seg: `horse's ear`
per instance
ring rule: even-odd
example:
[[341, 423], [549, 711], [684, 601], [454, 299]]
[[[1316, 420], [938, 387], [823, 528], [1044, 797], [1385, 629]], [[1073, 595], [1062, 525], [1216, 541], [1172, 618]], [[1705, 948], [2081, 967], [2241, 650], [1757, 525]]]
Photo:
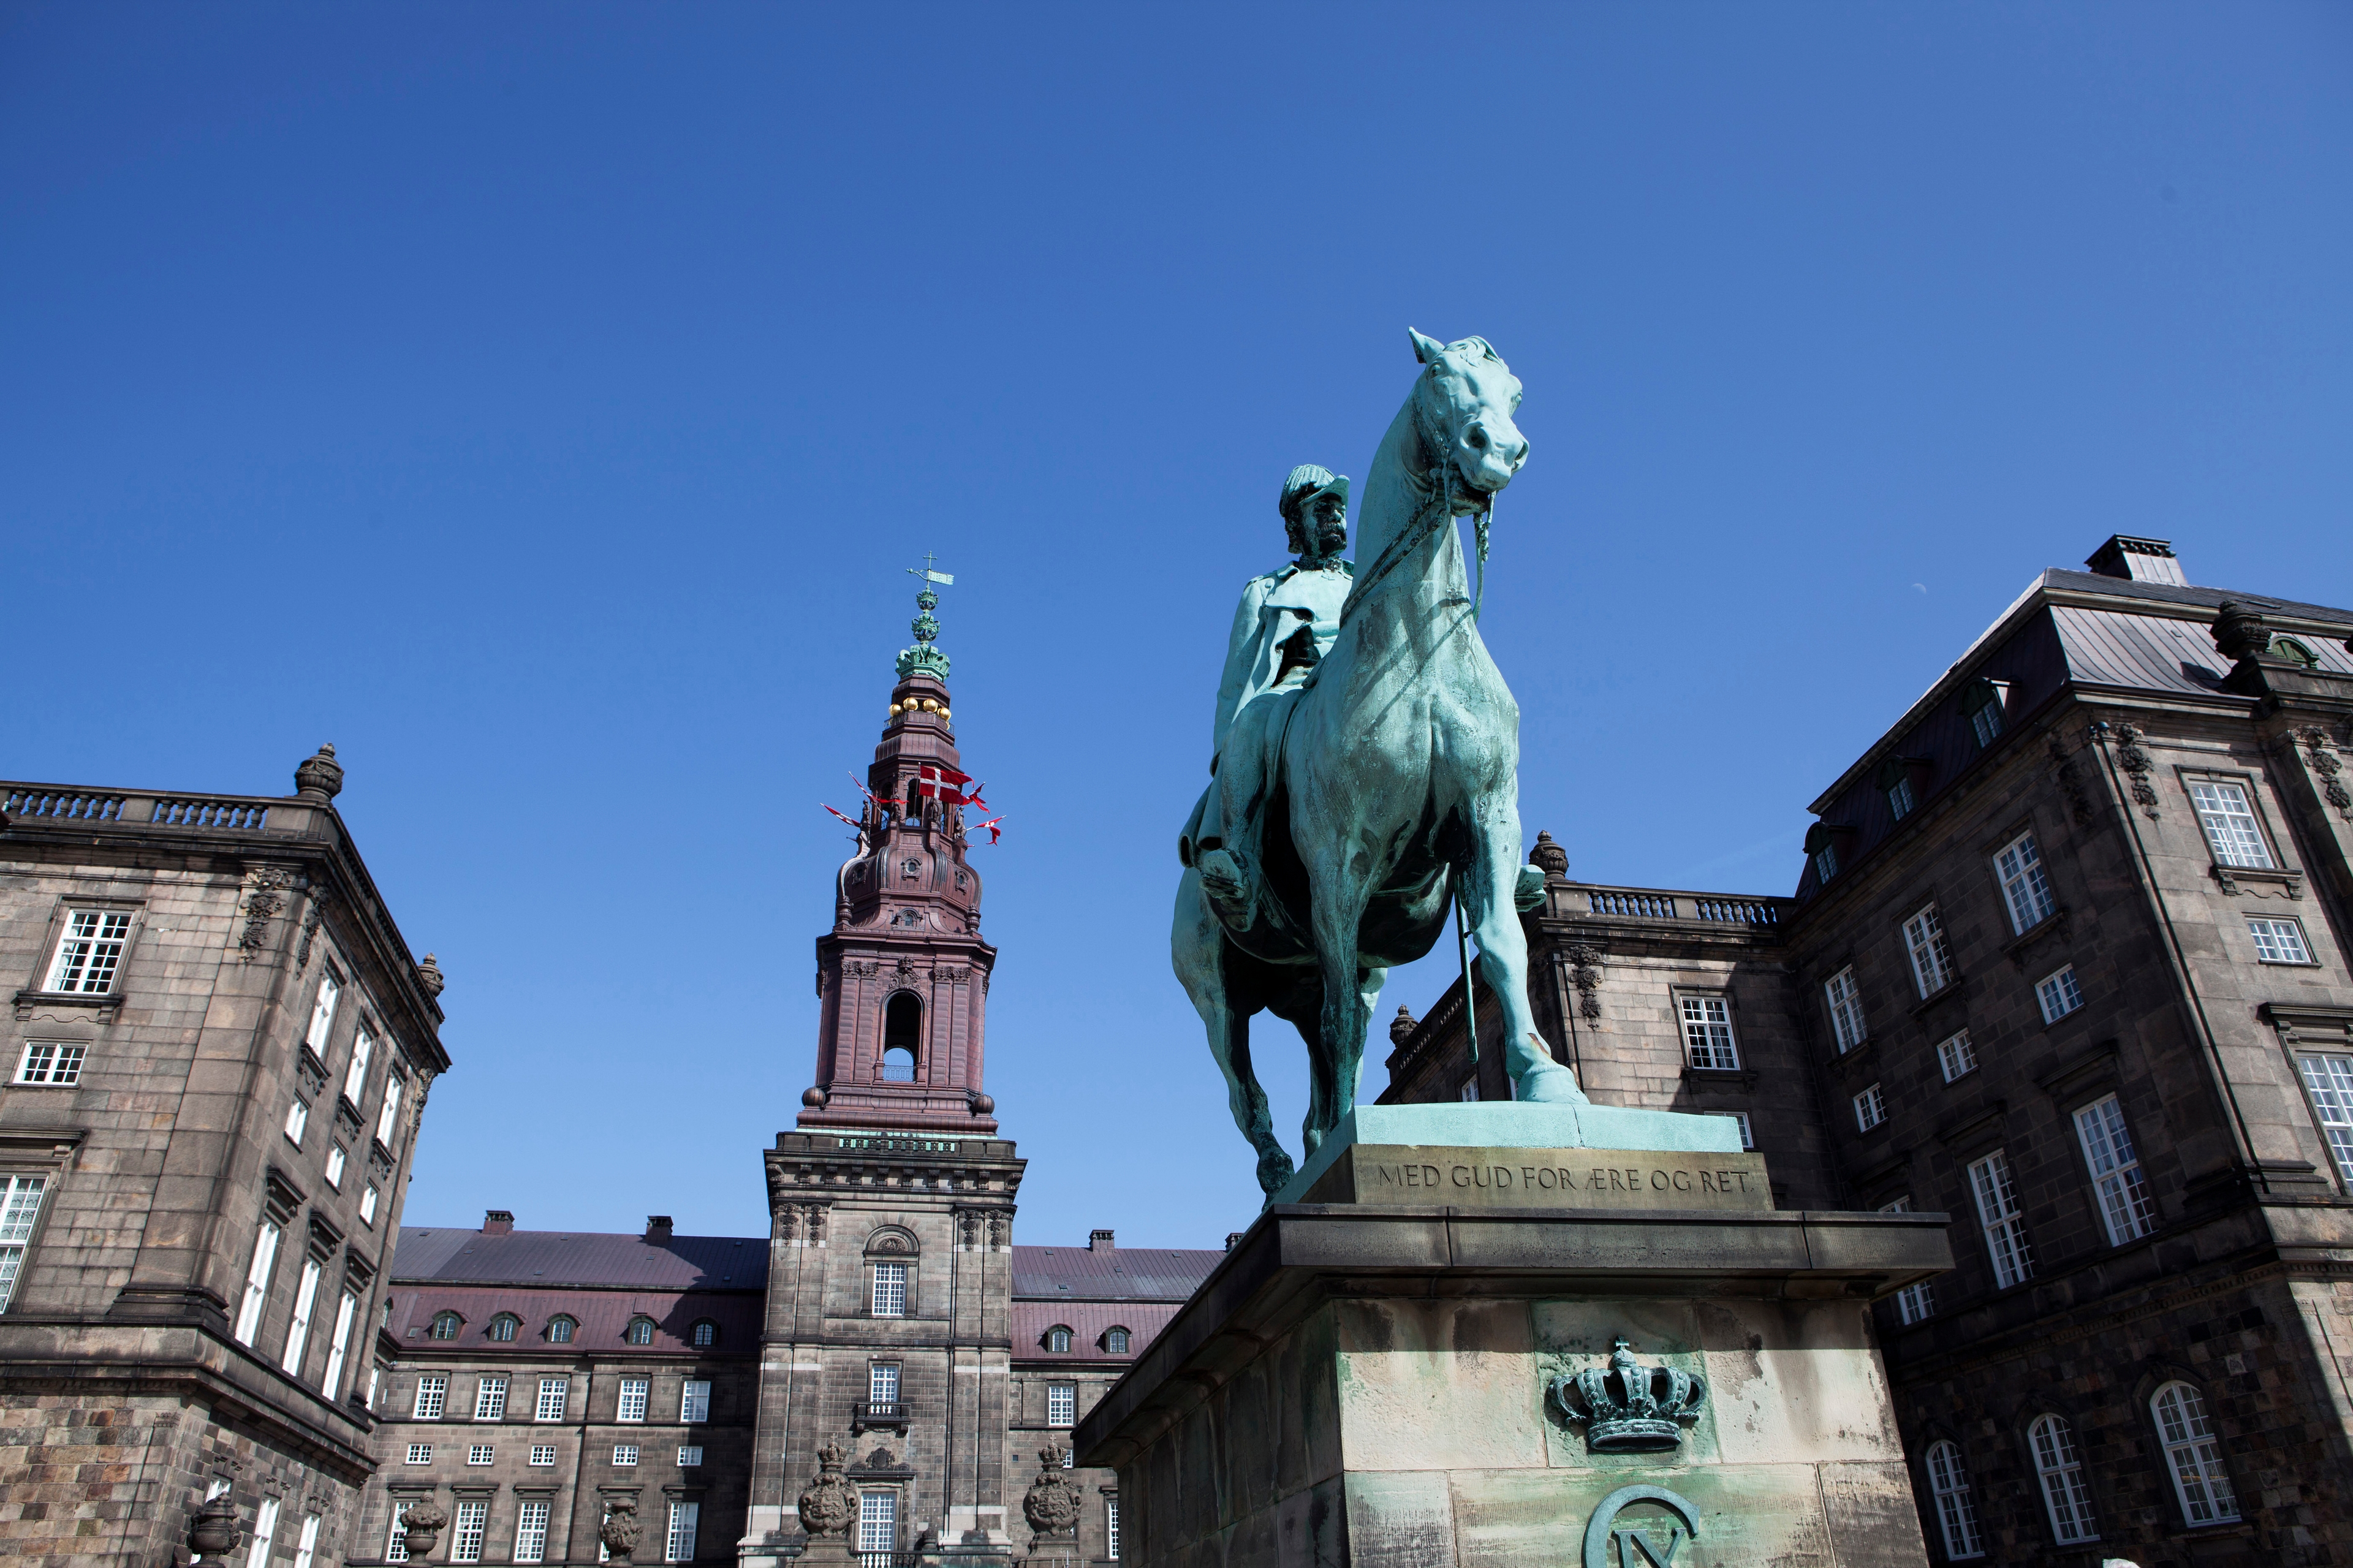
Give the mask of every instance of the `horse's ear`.
[[1409, 334], [1416, 353], [1417, 360], [1423, 364], [1435, 364], [1444, 351], [1445, 345], [1409, 326]]

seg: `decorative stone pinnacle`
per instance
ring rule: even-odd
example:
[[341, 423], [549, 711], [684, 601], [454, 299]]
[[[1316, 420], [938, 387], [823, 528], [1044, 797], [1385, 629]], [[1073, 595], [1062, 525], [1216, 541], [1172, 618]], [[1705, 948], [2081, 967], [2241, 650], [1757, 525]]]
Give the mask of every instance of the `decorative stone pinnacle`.
[[1530, 863], [1541, 868], [1547, 878], [1566, 878], [1569, 862], [1567, 853], [1547, 831], [1540, 830], [1528, 857]]
[[1400, 1005], [1395, 1017], [1389, 1025], [1388, 1033], [1394, 1045], [1401, 1047], [1418, 1026], [1418, 1022], [1406, 1005]]
[[335, 749], [332, 743], [322, 745], [318, 752], [300, 764], [294, 773], [299, 795], [322, 801], [331, 800], [341, 791], [345, 771], [335, 760]]
[[417, 966], [417, 977], [420, 984], [429, 996], [438, 997], [445, 988], [446, 981], [433, 953], [428, 952]]

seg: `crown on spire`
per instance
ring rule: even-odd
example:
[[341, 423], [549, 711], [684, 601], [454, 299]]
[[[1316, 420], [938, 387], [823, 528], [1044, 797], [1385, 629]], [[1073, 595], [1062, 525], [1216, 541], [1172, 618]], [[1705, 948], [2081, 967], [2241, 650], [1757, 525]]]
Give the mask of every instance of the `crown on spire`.
[[944, 681], [950, 673], [950, 658], [934, 645], [940, 625], [933, 613], [940, 603], [934, 585], [954, 585], [954, 576], [933, 569], [935, 554], [926, 552], [923, 568], [907, 568], [910, 574], [917, 575], [923, 584], [916, 598], [919, 613], [910, 625], [917, 642], [896, 656], [896, 671], [902, 679], [921, 672]]

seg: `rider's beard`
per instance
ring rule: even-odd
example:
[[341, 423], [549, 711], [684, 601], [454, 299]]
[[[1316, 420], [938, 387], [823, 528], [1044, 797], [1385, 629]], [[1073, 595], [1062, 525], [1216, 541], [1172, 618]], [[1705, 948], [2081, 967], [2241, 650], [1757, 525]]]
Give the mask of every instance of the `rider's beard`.
[[1318, 558], [1329, 558], [1336, 556], [1345, 548], [1347, 541], [1345, 522], [1335, 522], [1318, 529], [1315, 539], [1315, 553]]

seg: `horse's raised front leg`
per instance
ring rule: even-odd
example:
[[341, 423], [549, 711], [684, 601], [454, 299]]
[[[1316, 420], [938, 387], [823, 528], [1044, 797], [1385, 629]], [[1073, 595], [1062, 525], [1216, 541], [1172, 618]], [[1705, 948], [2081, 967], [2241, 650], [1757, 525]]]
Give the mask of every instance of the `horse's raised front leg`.
[[1257, 1176], [1263, 1191], [1271, 1195], [1289, 1181], [1294, 1171], [1293, 1162], [1271, 1131], [1271, 1110], [1266, 1094], [1255, 1077], [1250, 1055], [1248, 1012], [1235, 1005], [1226, 963], [1228, 952], [1223, 930], [1205, 905], [1197, 874], [1188, 869], [1180, 879], [1172, 929], [1172, 963], [1205, 1025], [1210, 1049], [1228, 1084], [1230, 1110], [1236, 1124], [1258, 1152]]
[[1473, 860], [1461, 887], [1472, 934], [1480, 948], [1482, 977], [1500, 1003], [1504, 1017], [1505, 1063], [1518, 1100], [1586, 1102], [1574, 1070], [1556, 1060], [1535, 1024], [1527, 989], [1527, 955], [1525, 933], [1514, 900], [1518, 873], [1520, 829], [1515, 808], [1506, 804], [1482, 822]]

